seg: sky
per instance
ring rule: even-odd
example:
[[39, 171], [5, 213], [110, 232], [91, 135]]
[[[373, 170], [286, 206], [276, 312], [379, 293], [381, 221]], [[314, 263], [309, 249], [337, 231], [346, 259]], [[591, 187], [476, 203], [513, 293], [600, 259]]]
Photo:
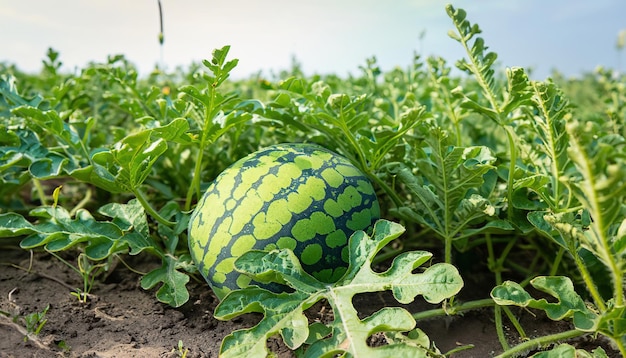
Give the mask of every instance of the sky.
[[368, 58], [375, 56], [382, 70], [389, 70], [396, 66], [407, 67], [415, 54], [441, 56], [451, 64], [465, 55], [461, 45], [446, 35], [453, 26], [445, 11], [446, 2], [467, 10], [469, 21], [479, 24], [488, 49], [497, 53], [499, 64], [504, 67], [520, 66], [531, 69], [532, 78], [544, 79], [555, 69], [568, 76], [576, 76], [600, 66], [626, 71], [626, 48], [619, 53], [616, 48], [618, 33], [626, 27], [626, 0], [620, 0], [267, 0], [162, 0], [164, 20], [164, 46], [158, 45], [159, 13], [157, 0], [24, 0], [0, 0], [0, 62], [14, 64], [23, 71], [37, 72], [49, 46], [58, 51], [65, 71], [76, 71], [89, 62], [104, 62], [109, 55], [123, 54], [145, 75], [157, 65], [168, 70], [210, 58], [213, 49], [231, 44], [230, 58], [239, 58], [239, 63], [232, 76], [242, 78], [260, 72], [267, 75], [289, 68], [295, 57], [306, 74], [357, 74]]

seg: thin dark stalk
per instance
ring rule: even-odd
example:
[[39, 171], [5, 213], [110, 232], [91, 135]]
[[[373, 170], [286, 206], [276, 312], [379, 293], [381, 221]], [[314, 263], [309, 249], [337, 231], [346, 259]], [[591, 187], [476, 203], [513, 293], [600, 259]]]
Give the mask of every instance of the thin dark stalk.
[[164, 65], [164, 53], [163, 49], [164, 39], [164, 30], [163, 11], [162, 4], [160, 0], [158, 0], [159, 15], [160, 25], [160, 31], [158, 36], [160, 47], [160, 60], [161, 66], [163, 69]]
[[162, 4], [160, 0], [158, 0], [159, 16], [160, 21], [160, 25], [159, 42], [161, 46], [163, 45], [164, 41], [164, 30], [163, 15]]

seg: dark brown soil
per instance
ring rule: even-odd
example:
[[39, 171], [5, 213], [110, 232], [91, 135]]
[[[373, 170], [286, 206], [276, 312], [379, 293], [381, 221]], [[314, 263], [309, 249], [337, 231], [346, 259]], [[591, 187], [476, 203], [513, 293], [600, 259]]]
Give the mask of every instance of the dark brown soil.
[[[259, 318], [251, 315], [224, 322], [216, 320], [211, 314], [218, 302], [206, 284], [192, 282], [189, 287], [191, 297], [188, 303], [177, 309], [172, 308], [157, 301], [153, 291], [144, 291], [139, 284], [139, 276], [122, 265], [118, 265], [103, 281], [96, 282], [88, 303], [80, 303], [76, 297], [70, 294], [72, 287], [82, 287], [80, 277], [57, 259], [45, 253], [35, 254], [32, 262], [29, 252], [10, 245], [0, 249], [0, 312], [0, 357], [181, 357], [183, 352], [179, 351], [178, 344], [182, 341], [183, 351], [188, 349], [186, 357], [217, 357], [222, 338], [233, 330], [253, 326]], [[459, 316], [434, 319], [418, 323], [443, 353], [463, 345], [473, 344], [474, 348], [453, 354], [452, 357], [491, 357], [503, 351], [496, 337], [492, 309], [482, 309]], [[569, 328], [543, 318], [534, 318], [528, 311], [516, 310], [530, 337], [563, 331]], [[26, 332], [23, 317], [28, 314], [43, 311], [48, 304], [47, 321], [39, 335], [25, 339]], [[355, 305], [363, 314], [368, 314], [392, 302], [386, 295], [356, 296]], [[279, 357], [290, 357], [291, 353], [277, 339], [267, 343]], [[145, 272], [155, 267], [158, 262], [131, 261], [134, 269]], [[507, 327], [510, 343], [515, 345], [519, 340], [513, 329]], [[428, 308], [423, 302], [408, 306], [412, 311]], [[318, 311], [311, 315], [323, 316], [325, 310], [318, 304]], [[595, 348], [598, 341], [588, 344], [588, 348]], [[587, 344], [582, 339], [571, 344]]]

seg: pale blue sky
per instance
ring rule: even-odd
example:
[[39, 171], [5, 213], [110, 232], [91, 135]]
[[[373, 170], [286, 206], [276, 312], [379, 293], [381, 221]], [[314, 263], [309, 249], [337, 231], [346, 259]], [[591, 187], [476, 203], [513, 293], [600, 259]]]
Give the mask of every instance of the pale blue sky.
[[[367, 57], [376, 56], [383, 70], [410, 64], [414, 50], [427, 55], [439, 55], [452, 62], [464, 55], [461, 46], [446, 35], [452, 24], [443, 7], [449, 2], [468, 11], [469, 20], [481, 26], [487, 45], [499, 55], [499, 61], [505, 66], [533, 67], [535, 78], [545, 78], [554, 67], [568, 75], [575, 75], [601, 65], [614, 68], [618, 66], [616, 44], [618, 32], [626, 27], [626, 0], [389, 0], [163, 0], [165, 26], [164, 65], [170, 69], [210, 57], [212, 49], [230, 43], [232, 56], [241, 59], [233, 75], [241, 78], [262, 69], [266, 74], [290, 67], [292, 55], [297, 58], [306, 73], [356, 73]], [[105, 61], [107, 55], [123, 53], [146, 74], [162, 58], [157, 38], [159, 26], [157, 0], [94, 0], [26, 1], [0, 0], [0, 61], [15, 63], [21, 70], [38, 71], [48, 46], [60, 51], [65, 71], [71, 71], [91, 61]], [[626, 53], [622, 52], [621, 71], [626, 69]], [[424, 29], [426, 34], [420, 43], [419, 36]]]

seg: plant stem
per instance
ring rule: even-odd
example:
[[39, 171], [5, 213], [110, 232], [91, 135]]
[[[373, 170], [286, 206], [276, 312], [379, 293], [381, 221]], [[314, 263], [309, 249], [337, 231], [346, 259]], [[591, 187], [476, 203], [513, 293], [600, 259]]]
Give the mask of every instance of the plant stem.
[[47, 206], [48, 204], [45, 193], [43, 187], [38, 179], [33, 179], [33, 183], [35, 187], [40, 200], [42, 206]]
[[[496, 285], [500, 285], [502, 282], [502, 266], [508, 254], [515, 244], [516, 240], [510, 240], [509, 242], [502, 252], [499, 258], [496, 261], [490, 234], [485, 235], [488, 250], [490, 267], [495, 276]], [[515, 317], [508, 308], [498, 306], [494, 306], [494, 314], [495, 326], [499, 340], [504, 350], [510, 349], [504, 333], [502, 318], [502, 310], [504, 310], [510, 320], [522, 337], [526, 336], [521, 326]]]
[[501, 354], [495, 358], [501, 358], [516, 357], [525, 354], [530, 351], [558, 341], [566, 340], [581, 336], [588, 333], [581, 331], [575, 329], [550, 335], [543, 336], [529, 340], [514, 347], [506, 350]]
[[585, 285], [592, 297], [595, 304], [601, 312], [605, 312], [607, 308], [605, 303], [596, 286], [585, 264], [578, 253], [574, 251], [575, 252], [571, 252], [572, 256], [585, 283]]
[[185, 205], [185, 210], [188, 211], [191, 209], [191, 201], [194, 193], [197, 193], [199, 197], [200, 189], [199, 191], [200, 178], [202, 166], [203, 152], [204, 152], [203, 147], [203, 140], [201, 140], [201, 144], [198, 153], [194, 167], [194, 171], [193, 178], [186, 196]]
[[499, 342], [505, 351], [509, 349], [510, 347], [506, 338], [504, 331], [502, 319], [502, 311], [501, 313], [502, 307], [497, 305], [494, 308], [494, 314], [495, 326]]
[[556, 275], [557, 271], [563, 256], [565, 249], [564, 248], [559, 246], [559, 250], [553, 262], [550, 272], [550, 276], [552, 276]]
[[507, 216], [509, 221], [513, 221], [513, 195], [514, 179], [517, 157], [517, 149], [515, 143], [513, 129], [509, 126], [503, 126], [507, 135], [508, 142], [509, 146], [510, 157], [509, 170], [507, 182], [507, 201], [508, 205], [507, 210]]
[[617, 347], [620, 352], [622, 357], [626, 357], [626, 346], [625, 346], [623, 337], [615, 337], [614, 336], [613, 341]]
[[527, 337], [523, 328], [519, 322], [519, 320], [515, 317], [511, 311], [510, 307], [504, 306], [502, 306], [502, 308], [505, 313], [509, 319], [509, 320], [513, 325], [517, 331], [520, 336], [524, 339], [528, 338]]
[[352, 147], [352, 149], [356, 151], [359, 158], [358, 159], [360, 163], [361, 169], [369, 172], [370, 167], [367, 162], [367, 157], [363, 150], [350, 130], [345, 120], [344, 115], [343, 107], [342, 107], [339, 114], [339, 119], [338, 123], [341, 130]]
[[490, 299], [484, 299], [466, 302], [465, 303], [457, 304], [451, 307], [445, 308], [434, 309], [416, 313], [412, 315], [415, 320], [418, 321], [440, 316], [447, 316], [456, 314], [460, 312], [482, 308], [495, 306], [494, 300]]
[[133, 192], [140, 203], [146, 211], [150, 215], [158, 222], [166, 226], [171, 227], [175, 226], [176, 222], [169, 221], [161, 216], [149, 203], [146, 198], [144, 193], [139, 188], [135, 188]]
[[207, 87], [209, 94], [209, 98], [208, 105], [205, 104], [204, 119], [198, 152], [198, 155], [196, 159], [192, 181], [187, 194], [185, 204], [185, 210], [188, 211], [191, 209], [191, 202], [195, 191], [198, 199], [201, 197], [200, 180], [202, 169], [204, 151], [209, 140], [209, 134], [211, 127], [211, 122], [215, 114], [216, 86], [218, 85], [218, 79], [216, 78], [214, 83], [210, 83]]
[[447, 237], [445, 238], [444, 239], [444, 262], [450, 264], [452, 264], [452, 260], [451, 256], [452, 254], [452, 239]]
[[[63, 263], [74, 271], [78, 273], [79, 275], [83, 276], [83, 274], [78, 268], [62, 258], [54, 252], [45, 250], [49, 253], [55, 257]], [[67, 286], [65, 287], [70, 287], [70, 289], [74, 289], [70, 286], [65, 285]]]
[[82, 200], [70, 211], [69, 216], [73, 217], [77, 211], [85, 206], [91, 199], [92, 193], [91, 189], [88, 188]]
[[403, 205], [402, 199], [399, 196], [396, 192], [375, 174], [371, 172], [368, 169], [367, 173], [369, 177], [370, 178], [380, 187], [384, 190], [387, 195], [391, 198], [394, 203], [395, 206], [399, 208]]

